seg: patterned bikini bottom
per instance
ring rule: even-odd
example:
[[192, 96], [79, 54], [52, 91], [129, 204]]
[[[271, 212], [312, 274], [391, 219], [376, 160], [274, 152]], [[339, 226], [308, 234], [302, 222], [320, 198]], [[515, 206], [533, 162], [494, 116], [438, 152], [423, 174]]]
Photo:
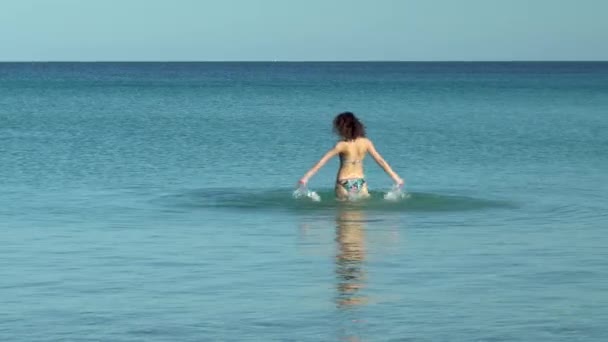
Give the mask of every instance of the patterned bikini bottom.
[[342, 186], [344, 189], [350, 193], [358, 193], [362, 190], [365, 183], [365, 179], [363, 178], [352, 178], [348, 179], [342, 179], [338, 181], [338, 184]]

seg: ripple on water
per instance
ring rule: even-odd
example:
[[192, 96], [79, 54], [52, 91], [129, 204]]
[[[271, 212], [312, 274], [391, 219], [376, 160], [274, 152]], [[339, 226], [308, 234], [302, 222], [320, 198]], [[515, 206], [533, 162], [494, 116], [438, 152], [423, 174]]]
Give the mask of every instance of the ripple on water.
[[362, 209], [372, 211], [423, 211], [471, 211], [493, 209], [510, 209], [517, 208], [516, 204], [507, 201], [486, 199], [455, 195], [419, 192], [408, 193], [402, 200], [385, 200], [382, 192], [372, 191], [370, 198], [357, 201], [339, 201], [335, 199], [333, 191], [328, 190], [318, 191], [322, 201], [317, 202], [307, 198], [293, 199], [290, 189], [258, 190], [223, 188], [215, 188], [213, 189], [195, 189], [167, 195], [157, 198], [153, 202], [165, 206], [182, 209], [209, 208], [272, 210], [291, 210], [295, 211], [316, 210], [332, 210], [338, 208]]

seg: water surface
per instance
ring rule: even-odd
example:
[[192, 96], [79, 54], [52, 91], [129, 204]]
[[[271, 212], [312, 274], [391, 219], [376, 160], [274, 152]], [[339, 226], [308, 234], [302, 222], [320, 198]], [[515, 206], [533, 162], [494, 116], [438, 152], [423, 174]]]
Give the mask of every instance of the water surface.
[[[608, 333], [607, 262], [608, 192], [608, 63], [0, 63], [0, 339], [8, 341], [604, 341]], [[321, 195], [321, 203], [292, 199], [293, 184], [334, 142], [330, 125], [335, 113], [352, 110], [362, 118], [377, 148], [407, 182], [408, 198], [398, 202], [382, 200], [391, 180], [370, 160], [366, 160], [366, 174], [373, 196], [370, 201], [346, 205], [332, 200], [337, 161], [332, 161], [311, 180], [310, 187]]]

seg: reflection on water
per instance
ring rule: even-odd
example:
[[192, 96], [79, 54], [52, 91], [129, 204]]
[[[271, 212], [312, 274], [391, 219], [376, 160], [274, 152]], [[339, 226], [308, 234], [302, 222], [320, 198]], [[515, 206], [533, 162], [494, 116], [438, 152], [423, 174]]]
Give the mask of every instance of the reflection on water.
[[366, 254], [365, 231], [365, 216], [362, 210], [342, 208], [337, 212], [336, 223], [336, 255], [335, 262], [336, 284], [336, 304], [341, 314], [342, 325], [340, 331], [340, 341], [357, 342], [361, 341], [363, 328], [359, 310], [353, 310], [368, 303], [368, 297], [362, 292], [366, 286], [367, 277], [364, 265]]
[[337, 296], [337, 305], [341, 308], [364, 304], [368, 299], [360, 293], [365, 286], [366, 276], [363, 264], [365, 257], [365, 240], [364, 213], [359, 210], [350, 210], [344, 209], [338, 211], [336, 230], [337, 252], [336, 256]]
[[390, 257], [402, 248], [401, 231], [405, 226], [401, 216], [370, 212], [366, 207], [348, 203], [340, 205], [330, 217], [322, 216], [305, 217], [299, 224], [299, 235], [304, 254], [325, 257], [331, 254], [333, 261], [333, 293], [330, 299], [335, 306], [335, 326], [338, 341], [365, 341], [369, 331], [369, 306], [397, 299], [394, 293], [378, 292], [378, 284], [371, 278], [373, 263], [369, 263], [371, 257], [377, 258]]

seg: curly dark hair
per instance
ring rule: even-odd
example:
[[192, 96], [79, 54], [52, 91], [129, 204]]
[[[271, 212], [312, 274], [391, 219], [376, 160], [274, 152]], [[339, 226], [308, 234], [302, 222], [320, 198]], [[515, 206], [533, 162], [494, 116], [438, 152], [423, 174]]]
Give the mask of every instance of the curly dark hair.
[[366, 136], [365, 127], [359, 120], [352, 112], [343, 112], [335, 117], [333, 121], [333, 127], [335, 132], [339, 135], [346, 140], [353, 140], [357, 138]]

